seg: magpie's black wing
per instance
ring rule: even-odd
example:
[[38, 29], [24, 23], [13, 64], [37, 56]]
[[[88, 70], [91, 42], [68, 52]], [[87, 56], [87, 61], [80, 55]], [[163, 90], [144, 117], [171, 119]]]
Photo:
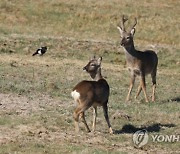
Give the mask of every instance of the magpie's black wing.
[[37, 49], [36, 52], [31, 56], [34, 56], [40, 53], [37, 53], [42, 49]]

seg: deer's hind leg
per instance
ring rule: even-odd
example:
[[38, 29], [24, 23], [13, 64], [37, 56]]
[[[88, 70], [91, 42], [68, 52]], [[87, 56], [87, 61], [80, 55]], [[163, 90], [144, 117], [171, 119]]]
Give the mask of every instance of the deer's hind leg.
[[80, 105], [75, 109], [74, 113], [75, 127], [75, 131], [78, 132], [79, 132], [79, 116], [81, 118], [83, 123], [84, 123], [86, 128], [89, 133], [90, 131], [90, 130], [87, 124], [84, 113], [89, 107], [89, 106], [84, 105]]
[[156, 82], [156, 77], [157, 69], [155, 69], [151, 74], [153, 86], [152, 87], [152, 101], [155, 101], [155, 96]]
[[82, 120], [82, 121], [84, 124], [86, 128], [87, 132], [91, 132], [90, 131], [89, 127], [86, 121], [84, 112], [83, 111], [80, 115], [80, 117]]
[[75, 121], [75, 130], [77, 134], [79, 131], [79, 116], [78, 112], [80, 111], [80, 108], [77, 107], [74, 112], [73, 116]]
[[141, 77], [141, 81], [142, 89], [144, 93], [144, 95], [146, 102], [149, 102], [148, 99], [146, 91], [146, 85], [145, 78], [145, 74], [142, 74]]

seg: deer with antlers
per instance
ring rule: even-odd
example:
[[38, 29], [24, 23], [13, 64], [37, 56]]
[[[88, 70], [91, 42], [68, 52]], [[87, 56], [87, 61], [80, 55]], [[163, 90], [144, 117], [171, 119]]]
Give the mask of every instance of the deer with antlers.
[[89, 62], [83, 69], [84, 70], [89, 73], [91, 77], [94, 81], [90, 81], [84, 80], [80, 82], [74, 87], [72, 92], [71, 94], [77, 104], [77, 106], [74, 112], [75, 128], [76, 132], [79, 132], [79, 118], [81, 118], [83, 123], [84, 123], [86, 128], [89, 133], [90, 131], [89, 127], [85, 119], [85, 115], [84, 112], [92, 106], [94, 111], [93, 122], [92, 131], [95, 131], [96, 124], [97, 110], [97, 106], [101, 106], [103, 107], [104, 115], [105, 118], [109, 128], [109, 132], [112, 133], [113, 133], [109, 119], [108, 112], [108, 105], [107, 107], [109, 97], [109, 93], [110, 89], [108, 84], [106, 80], [102, 77], [101, 72], [101, 65], [102, 57], [101, 57], [97, 59], [94, 56]]
[[152, 81], [153, 85], [152, 96], [152, 101], [155, 101], [155, 97], [156, 79], [157, 67], [158, 63], [158, 59], [157, 55], [154, 51], [148, 50], [144, 51], [144, 52], [136, 50], [134, 46], [134, 42], [133, 39], [135, 32], [135, 27], [137, 23], [137, 19], [135, 17], [135, 21], [133, 25], [130, 30], [131, 31], [126, 31], [124, 23], [128, 20], [123, 14], [122, 19], [120, 26], [117, 27], [120, 33], [121, 39], [121, 45], [125, 50], [126, 61], [128, 69], [129, 70], [131, 75], [131, 79], [129, 89], [128, 94], [126, 98], [126, 101], [129, 101], [130, 99], [131, 92], [135, 81], [135, 79], [138, 75], [140, 78], [140, 84], [138, 88], [137, 95], [136, 93], [135, 99], [138, 97], [141, 91], [142, 90], [143, 90], [145, 98], [145, 101], [148, 102], [148, 99], [146, 91], [146, 87], [145, 76], [149, 74], [151, 74]]

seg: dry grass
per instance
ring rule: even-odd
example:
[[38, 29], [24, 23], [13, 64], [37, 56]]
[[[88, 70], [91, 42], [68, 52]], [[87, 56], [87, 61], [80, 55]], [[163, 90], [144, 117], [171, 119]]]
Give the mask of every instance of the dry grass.
[[[98, 1], [93, 0], [89, 1], [73, 0], [75, 1], [40, 0], [38, 1], [32, 0], [28, 3], [24, 0], [15, 1], [1, 0], [0, 5], [0, 26], [0, 118], [0, 153], [50, 153], [54, 154], [59, 153], [179, 153], [179, 142], [175, 143], [152, 143], [151, 141], [141, 149], [137, 149], [133, 146], [132, 139], [132, 135], [136, 130], [143, 129], [147, 129], [150, 134], [161, 134], [168, 135], [180, 134], [179, 112], [180, 92], [180, 81], [179, 26], [179, 0], [159, 1], [154, 0], [148, 1], [142, 0], [135, 2], [131, 0], [119, 1], [118, 0]], [[138, 49], [151, 49], [156, 51], [159, 58], [157, 85], [157, 102], [148, 104], [144, 102], [143, 94], [142, 93], [136, 102], [133, 98], [137, 87], [137, 82], [132, 95], [132, 100], [129, 104], [124, 102], [127, 93], [127, 89], [129, 82], [129, 75], [125, 67], [125, 59], [123, 51], [119, 44], [119, 36], [116, 26], [122, 13], [128, 15], [133, 19], [134, 15], [138, 17], [137, 31], [135, 40]], [[111, 123], [116, 134], [112, 135], [108, 134], [107, 126], [103, 116], [102, 109], [98, 108], [97, 130], [95, 134], [91, 133], [86, 133], [82, 124], [80, 125], [82, 130], [79, 135], [74, 134], [74, 124], [72, 116], [75, 105], [70, 95], [72, 88], [82, 79], [89, 79], [88, 75], [81, 70], [93, 54], [103, 56], [102, 70], [104, 75], [109, 83], [111, 90], [109, 105], [109, 111]], [[40, 57], [36, 56], [32, 58], [32, 54], [38, 47], [46, 45], [50, 48], [45, 55]], [[150, 77], [147, 77], [147, 87], [149, 98], [151, 94], [151, 82]], [[88, 124], [91, 124], [92, 118], [92, 109], [86, 112]]]
[[173, 0], [169, 1], [163, 0], [158, 1], [154, 0], [149, 1], [143, 0], [136, 2], [129, 0], [121, 1], [117, 0], [107, 1], [99, 0], [101, 1], [93, 1], [95, 0], [87, 1], [75, 0], [70, 2], [66, 1], [55, 1], [57, 0], [49, 1], [41, 0], [37, 1], [33, 0], [28, 3], [24, 0], [14, 1], [2, 0], [0, 3], [1, 9], [0, 20], [4, 22], [0, 24], [1, 32], [5, 34], [17, 33], [22, 34], [27, 34], [55, 36], [64, 36], [80, 38], [104, 40], [110, 40], [117, 41], [119, 36], [116, 27], [123, 13], [131, 17], [131, 20], [134, 16], [138, 17], [138, 21], [136, 39], [137, 43], [145, 43], [178, 45], [179, 47], [179, 27], [180, 23], [179, 16], [180, 12], [179, 10], [180, 2], [177, 0]]
[[[0, 153], [10, 153], [14, 152], [25, 153], [66, 153], [79, 152], [106, 153], [110, 152], [117, 153], [127, 153], [131, 152], [138, 153], [152, 152], [167, 153], [178, 151], [178, 143], [171, 144], [167, 143], [163, 144], [158, 144], [150, 143], [141, 150], [134, 148], [132, 142], [132, 133], [141, 128], [146, 128], [150, 134], [170, 134], [179, 133], [179, 110], [177, 106], [179, 102], [179, 65], [179, 56], [178, 49], [174, 48], [163, 48], [157, 47], [158, 55], [160, 59], [158, 73], [157, 102], [146, 104], [142, 94], [137, 101], [126, 104], [124, 101], [127, 93], [127, 89], [129, 81], [129, 75], [125, 67], [124, 55], [121, 48], [115, 43], [111, 43], [87, 41], [63, 38], [40, 38], [36, 39], [28, 36], [14, 37], [10, 38], [7, 37], [1, 38], [0, 77], [1, 93], [7, 93], [0, 95], [2, 101], [1, 102], [0, 122], [1, 126], [0, 131], [8, 133], [1, 133], [0, 142], [1, 149]], [[83, 125], [81, 124], [82, 131], [78, 136], [74, 135], [74, 128], [72, 114], [74, 108], [74, 104], [70, 94], [72, 87], [82, 79], [89, 79], [88, 75], [81, 70], [89, 58], [94, 53], [103, 56], [103, 75], [106, 76], [111, 88], [110, 102], [109, 107], [110, 117], [113, 127], [117, 134], [112, 136], [108, 134], [107, 127], [103, 117], [102, 110], [98, 108], [98, 117], [97, 132], [94, 134], [86, 134]], [[31, 56], [38, 45], [48, 42], [50, 46], [49, 51], [42, 57], [33, 57]], [[151, 90], [150, 88], [151, 84], [150, 78], [147, 78], [148, 95], [150, 96]], [[87, 113], [87, 118], [89, 125], [91, 122], [92, 114], [91, 109]], [[130, 117], [130, 119], [126, 119], [126, 115]]]

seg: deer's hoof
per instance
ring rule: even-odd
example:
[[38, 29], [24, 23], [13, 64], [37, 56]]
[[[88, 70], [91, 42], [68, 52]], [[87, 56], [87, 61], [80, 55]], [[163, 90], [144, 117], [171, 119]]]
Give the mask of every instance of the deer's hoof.
[[109, 130], [110, 135], [111, 134], [113, 134], [114, 133], [111, 127]]

